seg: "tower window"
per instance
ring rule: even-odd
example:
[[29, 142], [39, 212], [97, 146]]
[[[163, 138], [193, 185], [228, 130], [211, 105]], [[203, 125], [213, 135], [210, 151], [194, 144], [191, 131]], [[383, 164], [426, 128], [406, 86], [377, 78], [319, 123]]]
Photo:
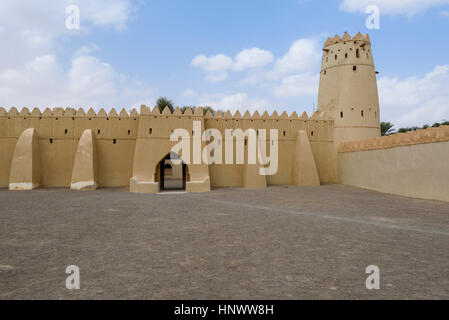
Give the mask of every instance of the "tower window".
[[67, 134], [68, 132], [67, 128], [66, 130], [65, 128], [64, 134]]
[[337, 55], [335, 55], [335, 60], [337, 60]]
[[359, 49], [356, 49], [356, 58], [360, 58], [360, 53]]
[[285, 138], [286, 134], [286, 131], [283, 131], [283, 135]]
[[342, 119], [344, 115], [343, 112], [340, 112], [340, 116]]
[[353, 71], [356, 71], [357, 69], [357, 67], [355, 66], [353, 66]]
[[348, 54], [346, 52], [345, 54], [345, 58], [348, 58]]
[[129, 129], [128, 131], [128, 135], [130, 135], [131, 131]]
[[326, 75], [326, 70], [325, 71], [324, 69], [323, 74]]
[[116, 144], [116, 139], [113, 139], [113, 144]]
[[361, 113], [361, 117], [364, 117], [364, 111], [362, 109]]
[[149, 129], [149, 134], [152, 134], [152, 128]]

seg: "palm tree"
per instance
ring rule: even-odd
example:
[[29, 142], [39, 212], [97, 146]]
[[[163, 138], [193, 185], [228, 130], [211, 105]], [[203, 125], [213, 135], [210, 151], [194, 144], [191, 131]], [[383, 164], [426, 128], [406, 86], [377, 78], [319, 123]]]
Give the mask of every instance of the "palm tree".
[[165, 97], [161, 97], [157, 100], [156, 104], [161, 114], [165, 108], [167, 106], [172, 114], [174, 110], [173, 102]]
[[386, 136], [394, 133], [394, 128], [393, 130], [394, 125], [389, 122], [381, 122], [380, 124], [381, 134], [382, 136]]
[[[211, 106], [205, 106], [207, 107], [203, 107], [203, 115], [205, 115], [209, 109], [211, 111], [214, 116], [216, 112]], [[194, 105], [190, 106], [183, 106], [181, 109], [182, 113], [184, 113], [187, 108], [191, 108], [193, 113], [194, 111], [195, 113], [195, 109], [198, 107]]]

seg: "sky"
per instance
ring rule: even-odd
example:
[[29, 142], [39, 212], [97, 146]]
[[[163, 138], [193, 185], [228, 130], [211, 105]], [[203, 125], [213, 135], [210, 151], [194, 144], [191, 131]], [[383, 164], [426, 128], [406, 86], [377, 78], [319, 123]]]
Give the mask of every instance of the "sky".
[[[317, 100], [322, 47], [327, 37], [348, 32], [352, 35], [358, 32], [370, 34], [378, 79], [381, 120], [392, 122], [396, 128], [431, 123], [449, 118], [449, 0], [189, 0], [1, 0], [0, 8], [0, 107], [66, 107], [104, 109], [138, 108], [141, 104], [154, 105], [158, 97], [163, 96], [173, 100], [176, 105], [208, 105], [218, 109], [261, 111], [312, 112]], [[368, 29], [365, 22], [369, 16], [365, 9], [370, 5], [376, 5], [380, 11], [380, 29]], [[73, 11], [66, 11], [71, 4], [79, 8], [79, 29], [73, 27]]]

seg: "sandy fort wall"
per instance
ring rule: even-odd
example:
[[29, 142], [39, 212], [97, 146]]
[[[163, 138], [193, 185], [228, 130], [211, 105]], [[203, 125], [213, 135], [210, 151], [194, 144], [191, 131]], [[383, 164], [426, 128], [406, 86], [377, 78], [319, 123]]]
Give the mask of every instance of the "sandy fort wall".
[[445, 201], [449, 201], [449, 126], [441, 126], [441, 127], [405, 133], [401, 133], [384, 137], [344, 143], [339, 150], [339, 174], [340, 183], [387, 193], [411, 197]]
[[107, 114], [103, 109], [96, 113], [91, 109], [86, 113], [82, 110], [56, 108], [52, 110], [48, 109], [41, 113], [36, 107], [31, 113], [26, 107], [19, 112], [16, 108], [11, 108], [7, 113], [4, 109], [0, 109], [0, 147], [2, 151], [0, 157], [0, 187], [7, 187], [8, 183], [12, 158], [17, 140], [23, 131], [28, 128], [35, 128], [38, 138], [42, 169], [42, 178], [41, 185], [45, 187], [70, 187], [71, 178], [78, 142], [85, 129], [92, 129], [96, 142], [98, 162], [98, 181], [101, 186], [110, 187], [128, 186], [132, 171], [133, 156], [136, 139], [139, 116], [135, 110], [130, 115], [124, 110], [119, 114], [113, 109]]
[[[277, 129], [279, 141], [279, 166], [276, 175], [266, 177], [266, 185], [283, 184], [293, 184], [294, 151], [299, 129], [305, 131], [309, 140], [321, 183], [336, 182], [331, 169], [332, 165], [333, 121], [324, 113], [314, 113], [310, 117], [304, 112], [300, 117], [295, 112], [289, 116], [284, 112], [279, 115], [276, 111], [270, 115], [266, 112], [261, 115], [257, 112], [251, 115], [246, 111], [242, 116], [238, 111], [234, 114], [217, 112], [214, 116], [210, 112], [203, 114], [202, 108], [188, 109], [183, 113], [178, 107], [172, 114], [166, 108], [161, 114], [157, 108], [152, 109], [142, 105], [140, 113], [133, 109], [129, 115], [124, 109], [119, 114], [113, 109], [107, 114], [103, 109], [99, 111], [67, 108], [46, 109], [42, 112], [36, 108], [31, 111], [26, 107], [18, 111], [15, 107], [8, 110], [0, 109], [0, 187], [9, 187], [11, 165], [17, 142], [21, 134], [28, 128], [34, 128], [37, 136], [41, 165], [41, 187], [70, 187], [79, 141], [85, 130], [90, 129], [95, 140], [97, 177], [99, 187], [128, 187], [134, 176], [138, 180], [157, 183], [158, 177], [158, 164], [170, 151], [175, 142], [170, 142], [170, 135], [173, 130], [183, 128], [190, 132], [194, 130], [193, 121], [201, 121], [202, 130], [213, 128], [221, 132], [223, 139], [220, 143], [225, 143], [225, 129], [268, 129]], [[245, 186], [245, 165], [192, 165], [187, 166], [192, 190], [209, 178], [209, 186]], [[267, 134], [267, 151], [271, 141]], [[201, 142], [201, 147], [205, 148], [206, 142]], [[236, 145], [234, 140], [234, 157]]]

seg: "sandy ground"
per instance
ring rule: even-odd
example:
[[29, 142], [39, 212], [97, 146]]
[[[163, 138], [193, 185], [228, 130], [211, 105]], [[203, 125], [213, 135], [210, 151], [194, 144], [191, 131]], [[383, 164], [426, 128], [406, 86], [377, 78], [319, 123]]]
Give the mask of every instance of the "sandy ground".
[[[0, 299], [109, 299], [391, 299], [449, 298], [449, 203], [419, 200], [392, 196], [364, 190], [334, 185], [315, 188], [278, 186], [260, 190], [229, 188], [218, 189], [206, 194], [190, 194], [171, 192], [155, 195], [133, 194], [124, 189], [102, 189], [95, 191], [73, 191], [65, 189], [40, 189], [28, 192], [0, 191]], [[375, 264], [380, 268], [380, 290], [368, 291], [365, 286], [365, 267]], [[81, 290], [72, 291], [65, 289], [67, 265], [76, 265], [80, 268]]]

